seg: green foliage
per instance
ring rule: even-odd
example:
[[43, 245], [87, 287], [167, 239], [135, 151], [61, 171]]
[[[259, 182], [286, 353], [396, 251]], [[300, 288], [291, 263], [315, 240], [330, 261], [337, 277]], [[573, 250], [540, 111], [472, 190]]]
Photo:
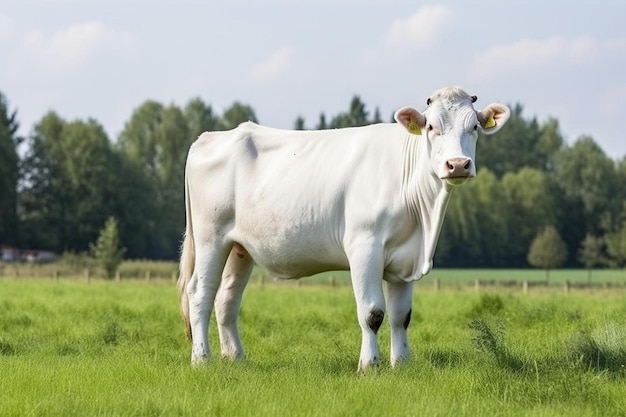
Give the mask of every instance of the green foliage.
[[326, 119], [326, 117], [324, 113], [321, 113], [319, 119], [317, 126], [316, 124], [316, 129], [319, 130], [328, 129], [328, 125]]
[[17, 218], [17, 192], [19, 176], [19, 157], [17, 151], [17, 147], [23, 139], [16, 134], [19, 127], [16, 111], [10, 112], [7, 101], [4, 96], [0, 93], [0, 243], [11, 244], [16, 244], [18, 239]]
[[606, 249], [608, 257], [608, 264], [614, 267], [622, 267], [626, 265], [626, 202], [624, 202], [622, 210], [619, 217], [620, 221], [614, 226], [609, 228], [605, 235], [604, 241], [606, 245]]
[[[455, 191], [450, 201], [442, 231], [437, 254], [444, 264], [455, 264], [476, 266], [486, 264], [494, 266], [503, 265], [510, 253], [507, 245], [510, 234], [506, 215], [508, 207], [508, 202], [505, 191], [494, 174], [489, 169], [483, 169], [478, 172], [475, 180]], [[489, 229], [489, 234], [483, 231]]]
[[258, 122], [254, 111], [252, 107], [248, 105], [238, 102], [234, 102], [230, 107], [225, 110], [222, 116], [221, 123], [221, 130], [225, 130], [232, 129], [236, 127], [240, 124], [249, 121]]
[[295, 121], [293, 129], [296, 130], [304, 130], [306, 129], [305, 124], [305, 120], [302, 116], [298, 116]]
[[348, 112], [340, 113], [332, 119], [329, 125], [330, 128], [340, 128], [362, 126], [367, 125], [371, 123], [368, 118], [368, 113], [366, 109], [366, 105], [361, 101], [360, 97], [355, 95], [351, 100]]
[[[145, 248], [142, 255], [156, 258], [176, 258], [180, 235], [184, 227], [184, 167], [186, 155], [190, 145], [195, 138], [189, 131], [199, 129], [198, 123], [209, 120], [211, 112], [198, 101], [192, 101], [186, 112], [190, 119], [186, 119], [184, 113], [174, 105], [166, 107], [157, 102], [147, 101], [136, 110], [120, 135], [118, 144], [121, 152], [128, 160], [129, 169], [143, 171], [148, 175], [129, 191], [138, 190], [144, 197], [142, 204], [146, 210], [137, 210], [132, 218], [139, 218], [143, 232], [139, 231], [141, 236], [145, 236], [143, 243]], [[124, 222], [127, 228], [132, 227], [132, 222]]]
[[505, 128], [493, 135], [482, 135], [479, 139], [476, 158], [482, 166], [489, 168], [499, 179], [506, 173], [515, 172], [525, 167], [533, 168], [543, 171], [549, 170], [554, 156], [560, 149], [563, 143], [562, 137], [558, 129], [558, 121], [551, 119], [541, 126], [534, 117], [529, 120], [523, 117], [523, 106], [519, 103], [512, 106], [511, 111], [511, 116]]
[[535, 168], [525, 167], [516, 172], [507, 172], [502, 178], [502, 185], [507, 195], [508, 205], [506, 209], [508, 214], [509, 230], [515, 230], [516, 238], [509, 248], [510, 255], [522, 258], [525, 254], [537, 231], [548, 225], [553, 225], [556, 221], [555, 205], [554, 196], [556, 192], [550, 178], [546, 173]]
[[205, 103], [199, 98], [192, 98], [187, 104], [184, 109], [184, 116], [187, 121], [190, 136], [193, 138], [198, 136], [205, 131], [212, 131], [220, 129], [220, 121], [218, 116], [214, 112], [211, 106]]
[[105, 273], [108, 278], [113, 278], [117, 270], [123, 259], [125, 249], [121, 247], [116, 218], [110, 217], [106, 222], [95, 244], [91, 245], [91, 251], [99, 266]]
[[558, 232], [554, 226], [547, 226], [540, 232], [539, 232], [531, 244], [528, 253], [528, 261], [531, 266], [548, 270], [556, 268], [562, 265], [567, 260], [567, 249]]
[[84, 250], [97, 235], [99, 228], [113, 208], [115, 201], [115, 192], [110, 172], [112, 157], [111, 145], [101, 125], [92, 120], [67, 122], [51, 111], [41, 120], [27, 140], [28, 150], [23, 163], [24, 185], [20, 195], [20, 208], [23, 227], [23, 240], [27, 247], [44, 248], [62, 252], [66, 250]]
[[608, 157], [591, 137], [583, 136], [576, 141], [571, 147], [564, 149], [555, 156], [555, 178], [565, 194], [572, 199], [572, 203], [581, 205], [586, 221], [584, 232], [594, 234], [600, 230], [599, 221], [602, 214], [607, 211], [617, 213], [621, 208], [622, 200], [614, 197], [623, 196], [622, 185], [617, 181], [616, 168], [615, 162]]
[[602, 238], [588, 234], [587, 234], [581, 244], [579, 251], [579, 260], [587, 269], [591, 269], [606, 264], [607, 260], [604, 254], [604, 242]]
[[93, 258], [86, 252], [79, 253], [74, 251], [67, 251], [62, 254], [60, 262], [72, 268], [84, 269], [85, 268], [93, 265]]

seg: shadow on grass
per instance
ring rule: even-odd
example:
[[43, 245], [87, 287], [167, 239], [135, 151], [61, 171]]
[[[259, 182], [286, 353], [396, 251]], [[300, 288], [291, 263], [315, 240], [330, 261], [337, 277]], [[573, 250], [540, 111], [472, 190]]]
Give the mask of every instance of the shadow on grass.
[[444, 369], [442, 368], [455, 368], [459, 366], [462, 362], [462, 357], [460, 353], [454, 351], [448, 350], [439, 350], [432, 351], [428, 356], [428, 360], [434, 368]]

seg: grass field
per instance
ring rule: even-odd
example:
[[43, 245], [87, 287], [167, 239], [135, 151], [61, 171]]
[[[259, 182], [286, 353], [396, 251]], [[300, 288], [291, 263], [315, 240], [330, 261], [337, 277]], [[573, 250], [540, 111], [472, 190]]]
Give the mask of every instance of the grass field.
[[[383, 366], [365, 376], [356, 375], [360, 338], [351, 289], [346, 286], [251, 285], [245, 293], [241, 317], [241, 330], [247, 357], [243, 363], [228, 363], [215, 356], [207, 366], [192, 370], [189, 365], [189, 345], [183, 335], [175, 289], [171, 283], [124, 282], [24, 279], [0, 279], [0, 416], [458, 416], [625, 416], [626, 408], [626, 292], [600, 291], [563, 293], [554, 290], [527, 294], [506, 292], [432, 291], [430, 284], [417, 287], [409, 336], [414, 355], [410, 362], [394, 370], [388, 366], [389, 329], [383, 324], [380, 337]], [[213, 352], [219, 351], [214, 322], [211, 328]]]

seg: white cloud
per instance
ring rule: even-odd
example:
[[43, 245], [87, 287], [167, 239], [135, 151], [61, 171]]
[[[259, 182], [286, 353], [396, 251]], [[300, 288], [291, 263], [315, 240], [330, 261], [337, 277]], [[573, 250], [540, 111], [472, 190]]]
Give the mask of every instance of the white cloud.
[[254, 66], [249, 73], [257, 80], [267, 80], [273, 78], [287, 70], [291, 64], [295, 52], [293, 48], [289, 47], [282, 47], [275, 51], [268, 57]]
[[90, 22], [71, 26], [54, 34], [50, 40], [46, 44], [44, 49], [46, 58], [49, 64], [54, 68], [60, 70], [67, 70], [78, 66], [87, 61], [96, 50], [100, 48], [105, 39], [106, 34], [104, 26], [98, 22]]
[[421, 8], [413, 14], [403, 19], [399, 19], [393, 22], [385, 37], [387, 43], [392, 46], [397, 47], [414, 44], [423, 47], [427, 46], [433, 42], [443, 31], [445, 27], [454, 21], [454, 14], [451, 9], [440, 5], [428, 5]]
[[15, 54], [11, 57], [8, 67], [10, 73], [17, 75], [27, 69], [35, 69], [49, 71], [53, 73], [66, 73], [81, 68], [86, 65], [95, 57], [104, 53], [112, 53], [117, 56], [127, 56], [135, 49], [136, 41], [130, 34], [114, 30], [96, 21], [71, 25], [49, 35], [39, 30], [33, 30], [26, 35]]
[[500, 74], [521, 73], [533, 72], [537, 70], [542, 70], [551, 65], [561, 66], [566, 65], [579, 65], [593, 62], [601, 57], [618, 53], [626, 54], [626, 40], [622, 39], [601, 40], [588, 36], [581, 36], [573, 38], [568, 38], [561, 35], [544, 39], [523, 39], [513, 43], [494, 46], [483, 53], [476, 55], [472, 61], [471, 70], [473, 76], [477, 78], [485, 78]]

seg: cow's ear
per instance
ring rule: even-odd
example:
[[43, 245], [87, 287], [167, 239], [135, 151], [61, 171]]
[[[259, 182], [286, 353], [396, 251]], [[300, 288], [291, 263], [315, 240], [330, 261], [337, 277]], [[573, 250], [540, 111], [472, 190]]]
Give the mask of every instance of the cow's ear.
[[411, 107], [403, 107], [395, 112], [394, 118], [397, 122], [401, 124], [412, 134], [417, 135], [421, 135], [421, 130], [426, 124], [426, 118], [422, 113], [415, 109]]
[[478, 115], [479, 122], [482, 129], [485, 134], [492, 134], [498, 131], [506, 123], [510, 116], [510, 111], [507, 106], [499, 103], [492, 103], [484, 108]]

